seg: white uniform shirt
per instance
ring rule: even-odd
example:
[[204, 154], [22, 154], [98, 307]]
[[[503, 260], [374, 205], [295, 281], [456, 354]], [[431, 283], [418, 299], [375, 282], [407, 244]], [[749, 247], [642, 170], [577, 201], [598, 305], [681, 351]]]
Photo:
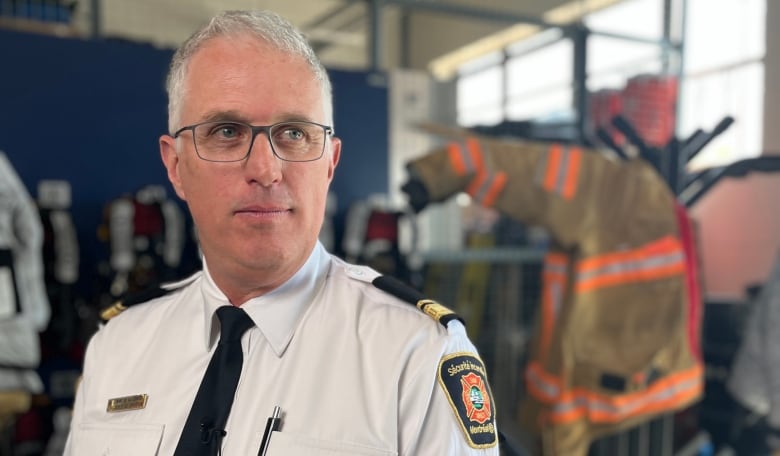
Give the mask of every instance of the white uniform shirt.
[[[244, 365], [222, 443], [223, 456], [257, 455], [267, 419], [276, 405], [282, 409], [282, 428], [272, 434], [267, 455], [498, 455], [497, 444], [469, 446], [470, 431], [496, 442], [495, 413], [487, 384], [482, 389], [485, 401], [474, 402], [483, 414], [481, 422], [470, 423], [454, 406], [466, 399], [468, 388], [443, 381], [440, 371], [460, 371], [450, 364], [439, 364], [444, 358], [476, 360], [476, 351], [459, 321], [450, 322], [448, 330], [410, 304], [382, 291], [370, 283], [379, 273], [365, 267], [353, 266], [329, 255], [319, 243], [303, 268], [279, 289], [241, 305], [256, 324], [242, 338]], [[219, 332], [215, 309], [230, 304], [204, 268], [184, 286], [160, 298], [127, 310], [100, 329], [89, 343], [65, 455], [172, 455], [203, 375], [215, 347]], [[128, 410], [107, 412], [108, 400], [147, 394], [146, 404], [130, 399]], [[447, 393], [446, 384], [455, 385], [455, 394]]]

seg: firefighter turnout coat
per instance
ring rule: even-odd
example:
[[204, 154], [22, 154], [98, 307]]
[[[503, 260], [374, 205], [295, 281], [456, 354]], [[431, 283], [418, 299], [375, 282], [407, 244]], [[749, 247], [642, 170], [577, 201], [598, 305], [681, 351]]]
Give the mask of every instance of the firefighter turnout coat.
[[685, 407], [700, 398], [704, 384], [698, 346], [700, 316], [692, 232], [684, 210], [656, 170], [642, 159], [614, 160], [599, 152], [566, 145], [483, 138], [463, 133], [450, 142], [407, 164], [411, 179], [404, 187], [417, 211], [427, 203], [441, 201], [464, 190], [477, 202], [526, 224], [545, 227], [553, 241], [544, 261], [541, 301], [525, 376], [527, 391], [518, 417], [537, 437], [538, 452], [547, 455], [585, 455], [592, 439], [633, 426], [658, 415]]

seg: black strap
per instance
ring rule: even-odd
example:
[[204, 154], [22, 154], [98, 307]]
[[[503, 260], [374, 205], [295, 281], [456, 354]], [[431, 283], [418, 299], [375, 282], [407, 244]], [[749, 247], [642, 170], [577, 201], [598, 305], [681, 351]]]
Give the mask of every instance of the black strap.
[[216, 310], [221, 326], [220, 339], [203, 378], [176, 448], [174, 456], [213, 456], [218, 454], [222, 439], [226, 434], [224, 428], [231, 409], [237, 384], [240, 376], [243, 360], [243, 355], [240, 341], [244, 332], [254, 325], [250, 317], [240, 307], [224, 306]]
[[465, 321], [451, 310], [435, 301], [428, 299], [419, 291], [391, 276], [383, 275], [376, 278], [372, 281], [372, 285], [404, 301], [414, 305], [427, 314], [436, 320], [446, 328], [448, 324], [451, 320], [456, 319], [462, 323]]

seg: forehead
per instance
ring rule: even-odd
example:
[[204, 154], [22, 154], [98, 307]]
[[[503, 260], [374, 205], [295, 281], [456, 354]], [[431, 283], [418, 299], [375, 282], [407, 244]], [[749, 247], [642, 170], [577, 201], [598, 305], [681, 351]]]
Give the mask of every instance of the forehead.
[[322, 87], [313, 70], [303, 57], [283, 51], [268, 43], [246, 35], [213, 38], [203, 44], [201, 48], [192, 55], [185, 75], [182, 100], [182, 112], [185, 117], [202, 116], [208, 112], [221, 111], [240, 112], [250, 120], [262, 121], [278, 120], [278, 116], [293, 114], [311, 118], [315, 120], [323, 120], [323, 96]]

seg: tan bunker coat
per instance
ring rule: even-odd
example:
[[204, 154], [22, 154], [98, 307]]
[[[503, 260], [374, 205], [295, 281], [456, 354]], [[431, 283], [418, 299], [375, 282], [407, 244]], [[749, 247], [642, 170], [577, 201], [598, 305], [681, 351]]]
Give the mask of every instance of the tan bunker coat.
[[693, 238], [683, 210], [659, 174], [643, 160], [613, 161], [602, 153], [565, 145], [506, 141], [465, 135], [407, 164], [417, 189], [406, 189], [418, 210], [427, 202], [441, 201], [464, 190], [476, 201], [524, 223], [545, 227], [554, 242], [544, 261], [541, 301], [529, 361], [525, 368], [527, 394], [519, 414], [538, 438], [539, 451], [546, 455], [585, 455], [592, 439], [636, 425], [662, 413], [680, 409], [700, 398], [703, 389], [702, 366], [698, 352], [700, 309], [696, 286]]

